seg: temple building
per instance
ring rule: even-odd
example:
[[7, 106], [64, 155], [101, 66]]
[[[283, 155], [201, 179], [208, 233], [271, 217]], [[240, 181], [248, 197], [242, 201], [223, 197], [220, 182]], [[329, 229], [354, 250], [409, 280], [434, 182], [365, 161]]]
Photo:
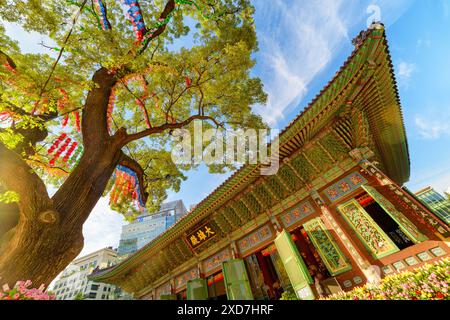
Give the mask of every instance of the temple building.
[[290, 291], [300, 299], [314, 299], [368, 283], [376, 283], [385, 276], [411, 269], [449, 256], [450, 228], [442, 220], [402, 187], [410, 176], [410, 160], [398, 93], [383, 24], [374, 23], [354, 39], [355, 50], [329, 83], [297, 117], [278, 135], [280, 168], [276, 174], [267, 176], [260, 175], [262, 164], [249, 164], [242, 167], [168, 230], [118, 265], [95, 274], [93, 278], [98, 281], [114, 284], [133, 294], [138, 299], [279, 299], [283, 292]]

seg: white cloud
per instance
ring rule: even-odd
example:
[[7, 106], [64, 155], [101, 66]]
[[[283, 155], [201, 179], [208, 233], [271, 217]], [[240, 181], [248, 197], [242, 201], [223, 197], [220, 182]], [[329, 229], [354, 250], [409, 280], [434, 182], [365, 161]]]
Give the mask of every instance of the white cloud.
[[[255, 111], [262, 115], [264, 119], [274, 126], [290, 111], [299, 104], [308, 92], [308, 86], [332, 60], [337, 55], [344, 44], [351, 44], [351, 38], [357, 34], [353, 29], [356, 25], [358, 31], [365, 27], [366, 20], [371, 17], [372, 11], [367, 10], [374, 1], [340, 0], [311, 0], [307, 1], [289, 0], [276, 0], [272, 1], [254, 1], [256, 9], [255, 18], [260, 50], [256, 55], [257, 61], [257, 75], [263, 80], [264, 88], [268, 94], [268, 102], [266, 106], [256, 106]], [[400, 0], [394, 1], [380, 0], [374, 2], [379, 9], [378, 13], [385, 26], [392, 24], [402, 15], [412, 2], [411, 0]]]
[[417, 72], [417, 66], [416, 64], [403, 61], [400, 61], [397, 66], [397, 78], [399, 82], [399, 84], [407, 87], [414, 73]]
[[262, 70], [259, 75], [262, 79], [269, 96], [267, 106], [257, 106], [256, 111], [262, 115], [272, 126], [277, 123], [291, 107], [296, 107], [307, 92], [307, 86], [320, 71], [330, 62], [333, 52], [342, 45], [342, 40], [350, 41], [347, 34], [347, 26], [345, 20], [341, 15], [343, 1], [330, 0], [324, 1], [300, 2], [296, 1], [290, 2], [277, 0], [269, 2], [261, 1], [256, 2], [256, 19], [258, 38], [260, 42], [260, 52], [257, 57], [258, 65], [258, 70]]
[[418, 129], [418, 132], [421, 137], [425, 139], [437, 139], [444, 135], [450, 135], [450, 122], [446, 119], [442, 119], [438, 120], [434, 119], [426, 119], [420, 116], [415, 116], [415, 124]]
[[432, 47], [431, 46], [431, 40], [427, 39], [425, 39], [419, 38], [416, 43], [416, 48], [419, 49], [423, 47], [428, 48]]

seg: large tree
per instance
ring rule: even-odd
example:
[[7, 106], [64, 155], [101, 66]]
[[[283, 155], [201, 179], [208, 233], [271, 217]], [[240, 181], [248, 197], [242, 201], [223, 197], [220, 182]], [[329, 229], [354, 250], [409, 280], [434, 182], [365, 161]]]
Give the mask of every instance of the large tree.
[[[134, 1], [104, 0], [34, 0], [22, 1], [0, 0], [0, 22], [22, 27], [32, 35], [41, 34], [32, 39], [50, 54], [22, 53], [17, 43], [7, 36], [4, 25], [0, 26], [0, 282], [12, 285], [18, 280], [32, 280], [36, 285], [49, 284], [83, 249], [82, 227], [100, 197], [121, 188], [117, 168], [135, 173], [137, 196], [149, 211], [155, 210], [165, 198], [167, 189], [178, 190], [184, 177], [183, 171], [191, 169], [192, 165], [176, 166], [171, 160], [172, 133], [178, 128], [192, 129], [194, 119], [211, 128], [220, 126], [231, 128], [263, 126], [261, 119], [252, 113], [251, 106], [266, 100], [260, 80], [249, 75], [254, 62], [251, 56], [257, 46], [252, 7], [248, 0], [166, 0], [140, 1], [140, 8]], [[117, 197], [117, 191], [111, 204], [114, 210], [128, 215], [139, 210], [131, 193]], [[222, 164], [209, 167], [212, 172], [224, 171]], [[47, 193], [47, 188], [51, 183], [57, 191], [51, 196]], [[72, 146], [71, 160], [63, 157]], [[66, 141], [65, 152], [60, 149]]]

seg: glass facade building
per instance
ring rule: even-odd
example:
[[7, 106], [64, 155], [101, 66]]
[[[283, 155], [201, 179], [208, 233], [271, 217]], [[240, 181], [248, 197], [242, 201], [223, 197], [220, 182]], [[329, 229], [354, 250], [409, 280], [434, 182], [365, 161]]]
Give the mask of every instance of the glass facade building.
[[181, 200], [174, 201], [162, 204], [159, 212], [152, 214], [146, 213], [137, 217], [136, 220], [129, 224], [122, 227], [121, 237], [118, 249], [118, 255], [123, 256], [128, 255], [137, 251], [152, 240], [165, 231], [188, 212]]
[[441, 219], [448, 224], [450, 224], [450, 199], [447, 199], [443, 196], [430, 187], [428, 187], [416, 192], [416, 196], [436, 214]]

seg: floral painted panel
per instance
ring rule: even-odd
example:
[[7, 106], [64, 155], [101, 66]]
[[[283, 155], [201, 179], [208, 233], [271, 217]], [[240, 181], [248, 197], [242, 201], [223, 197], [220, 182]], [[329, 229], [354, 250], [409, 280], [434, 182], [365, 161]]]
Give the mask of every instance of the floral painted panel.
[[175, 278], [175, 288], [178, 289], [186, 285], [186, 284], [189, 280], [196, 279], [200, 277], [197, 266], [179, 276]]
[[314, 208], [309, 201], [304, 201], [297, 206], [293, 209], [281, 215], [281, 220], [285, 228], [288, 228], [296, 223], [314, 213], [315, 213], [315, 209]]
[[221, 267], [223, 261], [224, 261], [228, 260], [232, 258], [231, 252], [229, 248], [227, 248], [203, 261], [203, 270], [205, 274], [209, 274], [211, 271], [215, 271], [216, 269]]
[[350, 193], [359, 187], [367, 182], [363, 176], [356, 172], [354, 172], [326, 189], [325, 193], [329, 200], [333, 201], [333, 202], [337, 200]]
[[304, 228], [312, 242], [325, 264], [331, 275], [335, 276], [351, 269], [351, 265], [347, 260], [342, 252], [337, 245], [329, 231], [328, 231], [320, 218], [316, 218], [311, 220], [304, 224]]
[[274, 236], [272, 230], [269, 226], [270, 225], [265, 225], [242, 239], [238, 241], [238, 247], [240, 252], [243, 253], [247, 252], [252, 249], [257, 247], [267, 241], [272, 239]]
[[399, 251], [397, 247], [394, 243], [375, 222], [370, 216], [356, 200], [353, 199], [348, 202], [337, 207], [339, 211], [366, 247], [374, 257], [378, 259]]
[[194, 268], [175, 278], [175, 288], [178, 289], [186, 285], [187, 281], [190, 280], [194, 279], [199, 278], [199, 272], [197, 267], [194, 267]]
[[171, 294], [171, 287], [170, 283], [167, 283], [161, 286], [156, 289], [156, 296], [158, 299], [162, 296], [160, 295], [166, 295]]

